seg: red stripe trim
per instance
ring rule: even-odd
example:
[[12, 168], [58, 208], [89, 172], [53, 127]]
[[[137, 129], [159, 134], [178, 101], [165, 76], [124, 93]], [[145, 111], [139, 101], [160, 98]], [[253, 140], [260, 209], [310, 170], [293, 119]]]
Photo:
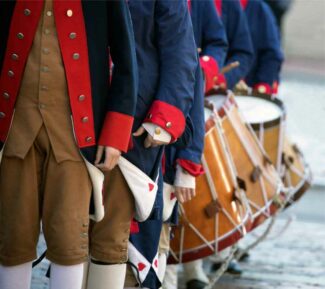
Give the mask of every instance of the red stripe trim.
[[[12, 17], [6, 51], [3, 64], [0, 81], [0, 111], [4, 113], [5, 117], [0, 119], [0, 139], [3, 143], [6, 140], [13, 114], [14, 108], [26, 62], [28, 56], [32, 45], [39, 21], [43, 6], [43, 0], [35, 1], [31, 1], [17, 0], [17, 2]], [[10, 56], [14, 53], [19, 55], [19, 60], [13, 60]], [[26, 8], [33, 12], [27, 16], [23, 13]], [[14, 76], [9, 78], [8, 73], [9, 70], [13, 71]], [[8, 93], [11, 98], [7, 99], [3, 97], [4, 93]], [[24, 39], [18, 39], [17, 34], [22, 33]]]
[[248, 4], [248, 0], [240, 0], [241, 5], [243, 9], [247, 9], [246, 8]]
[[222, 15], [222, 0], [215, 0], [214, 3], [215, 1], [215, 6], [219, 16], [221, 17]]
[[[87, 42], [87, 38], [82, 7], [80, 0], [70, 1], [66, 1], [54, 0], [54, 12], [59, 41], [67, 78], [70, 101], [73, 118], [75, 133], [78, 144], [80, 148], [91, 146], [96, 144], [95, 136], [92, 103], [91, 82], [89, 64], [89, 58]], [[69, 39], [69, 33], [73, 31], [78, 35], [75, 39]], [[79, 59], [74, 60], [73, 55], [76, 53], [80, 54]], [[84, 101], [79, 101], [79, 95], [85, 95]], [[88, 117], [87, 123], [82, 122], [83, 117]], [[69, 18], [67, 11], [71, 10], [73, 14]]]

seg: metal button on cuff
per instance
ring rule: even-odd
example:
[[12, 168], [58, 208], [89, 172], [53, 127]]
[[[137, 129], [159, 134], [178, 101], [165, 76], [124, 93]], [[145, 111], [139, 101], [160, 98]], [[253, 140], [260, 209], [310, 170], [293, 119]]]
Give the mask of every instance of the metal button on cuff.
[[1, 119], [5, 118], [6, 114], [4, 112], [0, 112], [0, 119]]

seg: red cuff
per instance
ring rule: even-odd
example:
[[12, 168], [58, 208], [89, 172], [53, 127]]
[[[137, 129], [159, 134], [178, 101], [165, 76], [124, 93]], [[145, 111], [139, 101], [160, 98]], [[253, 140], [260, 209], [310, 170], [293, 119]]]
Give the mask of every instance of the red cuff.
[[269, 84], [265, 83], [258, 83], [253, 86], [253, 89], [259, 93], [260, 94], [264, 94], [271, 95], [272, 93], [272, 88]]
[[227, 81], [224, 74], [218, 74], [216, 81], [216, 85], [220, 87], [218, 88], [222, 90], [227, 90]]
[[177, 138], [181, 136], [185, 128], [185, 118], [183, 112], [176, 107], [163, 101], [155, 100], [152, 105], [144, 122], [145, 123], [152, 123], [162, 128], [166, 131], [171, 135], [171, 142], [174, 142]]
[[182, 159], [178, 159], [177, 162], [180, 166], [190, 174], [195, 177], [199, 176], [203, 174], [204, 174], [204, 170], [202, 166], [203, 165], [198, 164], [188, 160]]
[[201, 57], [200, 58], [200, 64], [205, 76], [205, 92], [207, 93], [212, 90], [213, 90], [215, 85], [217, 85], [218, 74], [219, 70], [218, 64], [214, 58], [209, 56], [203, 56]]
[[279, 84], [278, 81], [274, 81], [272, 87], [272, 94], [277, 95], [278, 93], [279, 88]]
[[138, 221], [137, 223], [134, 219], [131, 221], [130, 230], [130, 234], [135, 234], [139, 233], [139, 228]]
[[123, 152], [127, 152], [130, 146], [131, 140], [131, 135], [133, 123], [133, 117], [128, 115], [116, 112], [108, 112], [106, 115], [100, 137], [98, 143], [100, 145], [113, 147]]

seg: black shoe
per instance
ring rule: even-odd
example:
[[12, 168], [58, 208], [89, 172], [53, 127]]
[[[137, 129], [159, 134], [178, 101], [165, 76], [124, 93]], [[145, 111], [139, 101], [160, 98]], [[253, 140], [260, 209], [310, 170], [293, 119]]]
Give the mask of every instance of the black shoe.
[[186, 285], [186, 289], [201, 289], [205, 288], [208, 284], [199, 280], [193, 279], [195, 280], [192, 280], [188, 281]]
[[[240, 262], [244, 262], [248, 261], [248, 260], [250, 256], [251, 255], [247, 252], [246, 252], [237, 260]], [[240, 248], [238, 248], [235, 255], [241, 254], [241, 252], [244, 251]]]
[[[227, 270], [226, 271], [227, 273], [235, 275], [239, 275], [242, 274], [242, 270], [238, 262], [236, 261], [231, 261], [228, 266]], [[220, 269], [223, 264], [224, 263], [213, 263], [211, 267], [211, 271], [214, 272], [218, 271]]]
[[227, 273], [235, 275], [241, 275], [243, 271], [242, 271], [241, 267], [237, 261], [231, 261], [229, 264], [229, 265], [226, 271]]

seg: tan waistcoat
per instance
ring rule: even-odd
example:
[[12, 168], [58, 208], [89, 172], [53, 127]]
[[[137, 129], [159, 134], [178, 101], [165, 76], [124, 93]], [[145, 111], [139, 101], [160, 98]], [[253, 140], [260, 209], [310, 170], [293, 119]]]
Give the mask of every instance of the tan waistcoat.
[[46, 128], [56, 160], [59, 162], [66, 160], [80, 160], [80, 155], [74, 139], [66, 77], [56, 30], [53, 8], [53, 0], [45, 0], [43, 12], [35, 36], [33, 43], [26, 65], [20, 89], [15, 108], [15, 113], [6, 144], [4, 155], [18, 157], [23, 159], [33, 144], [42, 125]]

